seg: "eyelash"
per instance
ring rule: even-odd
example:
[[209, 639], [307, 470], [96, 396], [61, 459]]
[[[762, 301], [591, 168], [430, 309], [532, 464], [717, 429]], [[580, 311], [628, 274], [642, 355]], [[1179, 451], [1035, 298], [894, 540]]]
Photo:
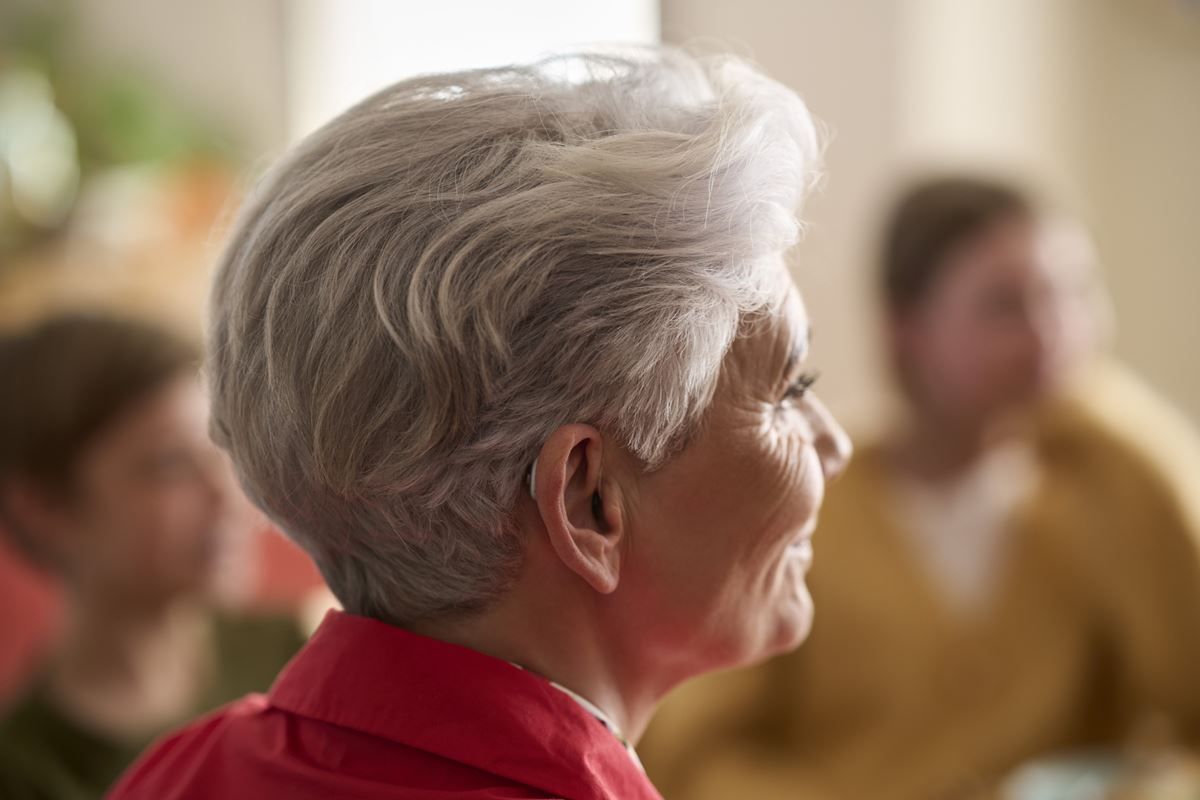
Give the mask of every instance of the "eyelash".
[[804, 373], [787, 388], [784, 394], [784, 400], [796, 400], [803, 399], [819, 378], [819, 373]]

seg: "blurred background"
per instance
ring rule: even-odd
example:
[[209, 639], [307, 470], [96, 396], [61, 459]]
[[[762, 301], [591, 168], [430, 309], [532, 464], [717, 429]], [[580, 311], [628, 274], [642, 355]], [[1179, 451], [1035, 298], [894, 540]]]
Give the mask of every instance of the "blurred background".
[[[959, 168], [996, 173], [1020, 180], [1091, 229], [1115, 311], [1114, 353], [1193, 423], [1200, 422], [1200, 317], [1200, 2], [1181, 0], [516, 0], [500, 3], [481, 0], [79, 0], [71, 2], [0, 0], [0, 328], [11, 331], [61, 308], [97, 307], [138, 313], [194, 336], [200, 329], [208, 275], [227, 215], [273, 156], [366, 93], [412, 74], [529, 60], [547, 52], [602, 42], [691, 43], [744, 55], [799, 92], [828, 129], [827, 178], [806, 211], [810, 232], [795, 254], [795, 272], [814, 318], [824, 398], [851, 431], [870, 435], [893, 403], [879, 337], [875, 277], [877, 230], [898, 185], [919, 172]], [[0, 553], [0, 703], [20, 686], [54, 636], [60, 613], [55, 584], [7, 551]], [[257, 542], [249, 602], [268, 609], [293, 609], [319, 581], [304, 555], [266, 527]], [[6, 393], [21, 389], [2, 376]]]
[[1200, 374], [1189, 357], [1199, 337], [1191, 305], [1200, 292], [1200, 158], [1200, 4], [1190, 0], [853, 0], [835, 3], [800, 0], [620, 0], [603, 3], [522, 0], [511, 3], [295, 0], [184, 2], [3, 0], [0, 104], [4, 135], [0, 229], [2, 321], [11, 326], [46, 304], [110, 295], [190, 321], [199, 310], [216, 219], [274, 155], [363, 94], [409, 74], [530, 59], [552, 50], [602, 41], [697, 43], [746, 55], [799, 92], [830, 131], [827, 181], [808, 211], [812, 229], [796, 261], [822, 333], [826, 394], [853, 427], [877, 419], [879, 360], [869, 330], [874, 231], [899, 179], [935, 165], [997, 170], [1029, 182], [1088, 223], [1098, 242], [1101, 265], [1115, 300], [1119, 332], [1115, 351], [1193, 419], [1200, 418]]

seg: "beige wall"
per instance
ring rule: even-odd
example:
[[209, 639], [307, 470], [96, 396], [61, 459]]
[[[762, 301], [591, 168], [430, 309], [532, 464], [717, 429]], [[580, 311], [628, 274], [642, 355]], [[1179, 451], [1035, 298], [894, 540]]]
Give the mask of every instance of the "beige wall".
[[1087, 214], [1097, 238], [1118, 317], [1116, 350], [1196, 421], [1200, 421], [1200, 5], [1166, 0], [1104, 0], [1090, 4], [1077, 0], [1074, 5], [1089, 8], [1079, 32], [1080, 60], [1086, 67], [1080, 93], [1077, 138], [1081, 179], [1089, 202]]
[[797, 252], [797, 276], [810, 302], [818, 333], [817, 358], [826, 365], [823, 393], [851, 427], [864, 431], [880, 423], [885, 406], [871, 292], [875, 225], [887, 194], [899, 177], [926, 166], [969, 165], [1034, 181], [1044, 192], [1081, 215], [1094, 229], [1117, 311], [1116, 351], [1185, 412], [1200, 422], [1200, 131], [1200, 4], [1168, 0], [751, 0], [663, 0], [663, 38], [669, 42], [724, 43], [754, 59], [805, 97], [813, 111], [833, 128], [826, 188], [810, 207], [811, 235]]
[[[663, 39], [733, 47], [800, 91], [816, 115], [831, 128], [827, 183], [810, 205], [811, 232], [797, 253], [797, 272], [816, 324], [816, 358], [825, 394], [851, 426], [863, 430], [880, 421], [886, 390], [878, 353], [872, 286], [872, 256], [877, 218], [897, 177], [928, 163], [976, 163], [1034, 177], [1084, 216], [1095, 231], [1118, 315], [1117, 351], [1196, 421], [1200, 417], [1200, 174], [1200, 3], [1193, 0], [661, 0]], [[84, 49], [154, 66], [156, 76], [223, 122], [246, 144], [252, 160], [278, 150], [286, 140], [285, 27], [290, 0], [144, 3], [140, 0], [80, 0]]]
[[198, 2], [178, 0], [77, 0], [74, 24], [80, 53], [86, 61], [141, 70], [165, 89], [174, 92], [193, 111], [208, 118], [232, 137], [230, 144], [244, 157], [253, 160], [278, 151], [285, 136], [285, 94], [283, 21], [287, 0], [205, 0]]

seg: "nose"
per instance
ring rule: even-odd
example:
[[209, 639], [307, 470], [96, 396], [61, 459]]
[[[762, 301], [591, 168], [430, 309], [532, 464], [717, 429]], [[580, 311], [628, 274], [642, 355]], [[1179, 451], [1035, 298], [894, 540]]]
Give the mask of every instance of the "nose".
[[815, 434], [815, 445], [826, 481], [831, 481], [840, 475], [846, 468], [853, 454], [853, 445], [851, 439], [824, 404], [819, 399], [811, 397], [812, 422]]

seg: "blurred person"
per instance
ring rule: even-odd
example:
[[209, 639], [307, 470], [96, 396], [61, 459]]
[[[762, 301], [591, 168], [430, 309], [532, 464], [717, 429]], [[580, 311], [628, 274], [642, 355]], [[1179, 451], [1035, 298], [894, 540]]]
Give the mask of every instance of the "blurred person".
[[819, 141], [800, 98], [737, 60], [651, 51], [619, 56], [583, 55], [522, 66], [415, 78], [384, 90], [325, 125], [275, 168], [243, 211], [219, 270], [212, 306], [210, 365], [215, 431], [252, 497], [313, 556], [346, 612], [332, 612], [271, 690], [193, 724], [155, 748], [121, 780], [113, 800], [207, 798], [658, 798], [632, 751], [658, 700], [673, 685], [698, 672], [755, 661], [798, 645], [809, 629], [808, 542], [827, 480], [842, 469], [850, 444], [810, 389], [807, 314], [782, 259], [798, 232], [796, 212], [816, 169]]
[[648, 736], [644, 753], [651, 774], [673, 800], [739, 797], [931, 800], [987, 794], [1011, 770], [1032, 759], [1056, 755], [1099, 764], [1147, 724], [1190, 746], [1200, 745], [1200, 453], [1189, 427], [1125, 371], [1093, 353], [1106, 336], [1108, 317], [1087, 237], [1079, 226], [1046, 217], [1015, 188], [983, 179], [952, 177], [921, 183], [900, 199], [884, 235], [882, 281], [890, 356], [908, 413], [888, 435], [862, 449], [842, 481], [830, 490], [822, 517], [818, 564], [809, 581], [820, 620], [807, 647], [761, 668], [701, 680], [669, 699]]
[[207, 402], [198, 379], [199, 351], [190, 343], [150, 324], [107, 316], [69, 315], [50, 318], [23, 332], [0, 337], [0, 372], [7, 386], [0, 400], [0, 527], [19, 550], [58, 579], [65, 595], [65, 628], [46, 666], [0, 723], [0, 797], [10, 800], [99, 798], [144, 747], [162, 731], [244, 693], [267, 688], [278, 670], [303, 642], [299, 626], [283, 618], [236, 616], [217, 607], [247, 576], [247, 535], [260, 518], [237, 487], [226, 457], [207, 437]]

